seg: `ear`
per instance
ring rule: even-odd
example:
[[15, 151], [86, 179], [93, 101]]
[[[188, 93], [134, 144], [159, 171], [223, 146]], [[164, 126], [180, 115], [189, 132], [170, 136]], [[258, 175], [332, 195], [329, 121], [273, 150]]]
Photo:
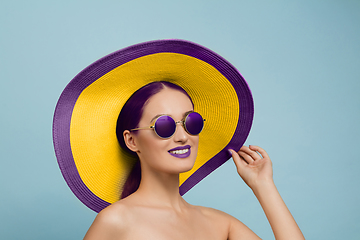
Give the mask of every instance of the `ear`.
[[138, 150], [135, 139], [133, 135], [129, 130], [125, 130], [123, 133], [124, 141], [127, 147], [132, 151], [137, 152]]

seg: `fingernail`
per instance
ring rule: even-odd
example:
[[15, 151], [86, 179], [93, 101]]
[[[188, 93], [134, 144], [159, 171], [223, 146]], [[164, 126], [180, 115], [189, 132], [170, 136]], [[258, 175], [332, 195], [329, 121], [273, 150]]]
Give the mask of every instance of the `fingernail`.
[[230, 154], [231, 156], [232, 154], [232, 152], [229, 148], [228, 151]]

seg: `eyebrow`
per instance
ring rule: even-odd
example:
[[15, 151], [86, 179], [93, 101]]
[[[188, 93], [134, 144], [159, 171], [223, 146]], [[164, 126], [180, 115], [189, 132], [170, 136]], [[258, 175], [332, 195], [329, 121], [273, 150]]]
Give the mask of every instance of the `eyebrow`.
[[[158, 114], [152, 118], [150, 122], [151, 123], [153, 123], [154, 120], [161, 116], [167, 115], [168, 116], [173, 117], [171, 115], [165, 114]], [[195, 111], [191, 110], [186, 112], [183, 114], [183, 118], [184, 117], [188, 114]]]

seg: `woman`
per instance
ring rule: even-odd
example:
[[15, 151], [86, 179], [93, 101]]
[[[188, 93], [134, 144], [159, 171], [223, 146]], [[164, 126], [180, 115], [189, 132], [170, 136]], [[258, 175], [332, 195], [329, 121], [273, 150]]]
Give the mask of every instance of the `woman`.
[[[133, 68], [127, 69], [132, 63], [141, 68], [145, 74], [148, 83], [141, 86], [124, 104], [120, 104], [122, 110], [118, 118], [116, 130], [120, 146], [128, 151], [125, 155], [129, 156], [135, 153], [138, 157], [138, 163], [134, 163], [130, 175], [126, 175], [126, 180], [121, 187], [121, 199], [107, 207], [103, 206], [99, 207], [100, 212], [87, 233], [85, 239], [241, 239], [258, 239], [260, 238], [238, 220], [220, 211], [189, 204], [182, 197], [182, 186], [192, 186], [208, 174], [206, 169], [215, 169], [220, 160], [231, 155], [236, 165], [238, 173], [252, 190], [263, 208], [273, 230], [276, 239], [304, 239], [300, 230], [277, 191], [272, 178], [272, 168], [270, 159], [265, 151], [257, 146], [241, 147], [248, 132], [251, 123], [238, 131], [240, 123], [245, 123], [247, 111], [251, 112], [252, 103], [247, 102], [251, 97], [239, 99], [240, 111], [236, 111], [236, 106], [230, 104], [230, 109], [221, 103], [220, 109], [216, 97], [208, 91], [217, 91], [230, 82], [238, 96], [240, 91], [244, 90], [242, 96], [247, 94], [247, 87], [232, 81], [244, 81], [240, 75], [229, 75], [227, 71], [220, 70], [221, 76], [214, 72], [222, 69], [224, 63], [221, 58], [220, 66], [206, 58], [213, 52], [199, 48], [207, 53], [202, 57], [194, 50], [198, 45], [191, 44], [191, 54], [188, 53], [188, 42], [168, 40], [155, 43], [160, 50], [157, 55], [153, 53], [153, 46], [147, 55], [151, 60], [144, 65], [142, 56], [120, 64], [115, 70], [106, 74], [87, 88], [77, 95], [78, 99], [73, 108], [69, 133], [72, 154], [81, 179], [88, 187], [78, 192], [79, 186], [85, 185], [72, 180], [78, 176], [67, 176], [70, 164], [63, 166], [62, 159], [65, 154], [60, 152], [57, 127], [57, 116], [61, 116], [63, 99], [60, 98], [54, 118], [54, 140], [61, 169], [70, 187], [80, 200], [96, 211], [92, 205], [95, 200], [89, 201], [83, 192], [88, 189], [100, 196], [97, 187], [106, 183], [103, 176], [99, 185], [93, 184], [92, 179], [101, 173], [96, 172], [87, 177], [79, 159], [85, 159], [86, 164], [92, 161], [88, 153], [93, 147], [84, 152], [81, 145], [90, 145], [92, 136], [103, 134], [98, 129], [84, 137], [90, 131], [98, 125], [92, 123], [84, 123], [83, 119], [94, 118], [94, 107], [85, 108], [81, 102], [107, 103], [96, 109], [107, 109], [101, 115], [101, 123], [108, 128], [106, 123], [102, 123], [104, 118], [114, 119], [112, 112], [108, 114], [108, 105], [116, 103], [112, 98], [111, 90], [105, 90], [105, 85], [95, 85], [106, 81], [113, 88], [113, 80], [120, 76], [125, 79], [137, 72]], [[203, 147], [216, 148], [222, 132], [232, 128], [235, 124], [235, 130], [231, 132], [232, 139], [224, 141], [220, 139], [219, 143], [226, 142], [211, 159], [202, 164], [198, 163], [209, 150], [203, 151]], [[180, 78], [151, 82], [155, 77], [148, 73], [158, 66], [162, 77], [168, 74], [168, 68], [174, 76]], [[88, 77], [97, 66], [92, 65], [73, 80], [77, 87]], [[212, 64], [212, 67], [184, 56], [172, 53], [163, 55], [164, 49], [176, 49], [182, 54], [187, 54]], [[107, 157], [103, 157], [108, 151], [96, 151], [102, 153], [92, 162], [103, 161], [99, 166], [110, 161]], [[93, 146], [108, 145], [109, 133], [103, 138], [99, 138]], [[224, 121], [232, 112], [237, 112], [239, 119]], [[199, 135], [205, 122], [195, 109], [206, 116], [206, 123], [199, 142]], [[106, 98], [96, 99], [95, 93], [104, 91]], [[114, 62], [114, 58], [99, 61], [102, 70], [104, 62], [110, 63]], [[203, 105], [199, 99], [205, 99], [204, 93], [212, 100]], [[188, 88], [188, 92], [177, 85], [168, 81], [183, 84]], [[68, 93], [74, 92], [72, 88], [63, 93], [69, 103]], [[142, 52], [149, 49], [149, 44], [140, 45]], [[231, 95], [231, 91], [221, 96], [221, 100]], [[226, 129], [213, 131], [226, 123]], [[189, 71], [196, 71], [188, 75], [184, 78], [182, 74]], [[213, 134], [216, 138], [209, 140], [208, 133]], [[241, 146], [235, 145], [241, 137]], [[87, 131], [80, 131], [84, 124]], [[216, 86], [210, 86], [214, 78]], [[131, 50], [136, 53], [139, 46]], [[87, 157], [79, 157], [83, 152]], [[143, 79], [144, 75], [140, 77], [132, 79]], [[131, 80], [131, 86], [137, 84]], [[212, 125], [219, 121], [221, 125]], [[203, 84], [199, 87], [194, 82]], [[178, 50], [179, 45], [185, 49]], [[238, 152], [232, 150], [241, 148]], [[187, 177], [181, 177], [190, 172]], [[79, 118], [83, 123], [78, 124]], [[214, 102], [215, 106], [208, 106]], [[215, 59], [220, 59], [216, 54]], [[225, 109], [225, 114], [220, 114]], [[128, 162], [124, 157], [123, 162]], [[143, 69], [150, 65], [149, 69]], [[80, 140], [76, 141], [78, 135]]]
[[[141, 182], [137, 191], [129, 196], [109, 206], [99, 213], [84, 239], [259, 239], [254, 233], [238, 220], [222, 212], [213, 209], [190, 205], [179, 195], [179, 174], [191, 170], [195, 162], [199, 140], [199, 136], [189, 134], [184, 127], [178, 124], [174, 135], [166, 139], [162, 139], [151, 129], [145, 130], [147, 126], [151, 125], [156, 117], [165, 114], [171, 116], [176, 121], [182, 121], [187, 113], [194, 111], [191, 99], [185, 94], [167, 83], [156, 82], [161, 90], [150, 97], [145, 103], [139, 123], [132, 124], [143, 129], [132, 131], [133, 126], [123, 132], [124, 141], [128, 149], [138, 154], [141, 165]], [[276, 189], [272, 179], [272, 169], [270, 159], [264, 150], [259, 147], [253, 146], [247, 147], [243, 146], [238, 153], [230, 149], [232, 156], [237, 167], [239, 174], [254, 192], [263, 207], [273, 229], [276, 239], [303, 239], [302, 235], [290, 213], [287, 209]], [[171, 153], [171, 149], [183, 147], [190, 152], [186, 157], [180, 158]], [[262, 153], [263, 158], [256, 152]]]

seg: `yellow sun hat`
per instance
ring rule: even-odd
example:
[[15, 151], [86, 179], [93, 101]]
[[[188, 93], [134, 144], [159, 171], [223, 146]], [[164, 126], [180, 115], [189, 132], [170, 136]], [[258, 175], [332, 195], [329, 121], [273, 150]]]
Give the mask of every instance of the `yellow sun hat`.
[[194, 167], [190, 171], [180, 174], [180, 195], [184, 194], [209, 174], [228, 160], [231, 156], [226, 149], [230, 148], [238, 151], [245, 141], [248, 135], [252, 124], [254, 108], [251, 92], [246, 82], [237, 69], [222, 57], [210, 50], [200, 45], [188, 41], [172, 39], [173, 40], [159, 40], [141, 43], [119, 50], [100, 59], [83, 70], [66, 86], [59, 99], [55, 110], [53, 122], [53, 139], [55, 151], [59, 166], [65, 180], [75, 195], [87, 206], [97, 212], [120, 199], [123, 187], [136, 161], [134, 157], [121, 148], [117, 140], [116, 131], [117, 118], [124, 104], [133, 93], [144, 85], [156, 81], [166, 81], [171, 82], [183, 88], [191, 97], [195, 107], [195, 111], [200, 113], [206, 120], [204, 128], [200, 135], [200, 139], [197, 158]]

